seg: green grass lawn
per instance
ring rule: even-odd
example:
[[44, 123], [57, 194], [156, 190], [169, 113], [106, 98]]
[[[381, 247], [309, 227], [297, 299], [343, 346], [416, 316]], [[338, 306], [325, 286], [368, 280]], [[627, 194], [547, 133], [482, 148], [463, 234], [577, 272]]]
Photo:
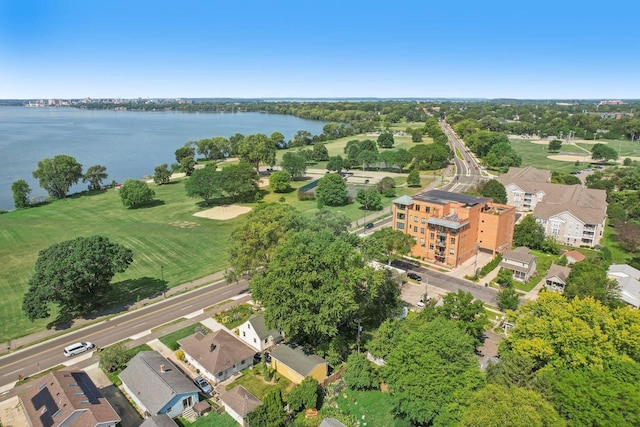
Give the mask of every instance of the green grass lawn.
[[72, 197], [35, 208], [14, 211], [0, 216], [0, 263], [2, 270], [0, 277], [0, 291], [4, 296], [0, 302], [0, 342], [41, 330], [51, 319], [29, 322], [21, 310], [22, 300], [39, 251], [61, 241], [98, 234], [131, 248], [134, 253], [134, 261], [126, 272], [115, 276], [113, 292], [108, 295], [105, 305], [115, 305], [135, 301], [156, 293], [163, 288], [162, 276], [169, 287], [193, 280], [223, 269], [228, 265], [229, 232], [241, 219], [219, 221], [196, 217], [192, 214], [205, 208], [198, 207], [199, 200], [186, 197], [183, 182], [179, 181], [168, 185], [157, 187], [152, 185], [161, 204], [152, 207], [130, 210], [123, 207], [116, 189], [97, 194]]
[[225, 387], [227, 391], [241, 385], [261, 400], [275, 387], [280, 388], [284, 397], [293, 386], [290, 380], [276, 373], [277, 382], [265, 382], [260, 369], [256, 367], [252, 370], [248, 369], [242, 370], [243, 376]]
[[[122, 383], [119, 376], [122, 370], [118, 370], [113, 372], [104, 372], [107, 376], [114, 385], [114, 386], [119, 387]], [[132, 351], [132, 357], [138, 353], [144, 351], [152, 351], [153, 349], [146, 344], [142, 344], [131, 349]]]
[[197, 327], [206, 332], [210, 331], [200, 323], [195, 323], [197, 324], [190, 325], [186, 327], [163, 336], [159, 338], [161, 342], [173, 351], [178, 350], [179, 346], [177, 341], [187, 337], [194, 334]]
[[390, 394], [376, 390], [366, 391], [356, 391], [347, 389], [334, 399], [324, 403], [324, 405], [331, 405], [334, 401], [340, 410], [347, 413], [358, 420], [366, 422], [368, 426], [386, 426], [391, 427], [395, 426], [399, 427], [408, 425], [399, 420], [394, 419]]
[[183, 418], [179, 418], [175, 420], [179, 426], [184, 427], [237, 427], [238, 423], [229, 415], [226, 413], [217, 413], [213, 411], [197, 419], [195, 422], [191, 423]]
[[617, 264], [626, 264], [628, 260], [637, 256], [640, 256], [637, 252], [635, 253], [630, 253], [624, 249], [620, 247], [619, 243], [615, 239], [614, 241], [614, 236], [617, 234], [615, 228], [608, 224], [604, 229], [604, 234], [601, 240], [600, 244], [606, 247], [611, 251], [612, 259], [612, 263]]
[[559, 154], [569, 154], [587, 155], [585, 162], [590, 160], [590, 156], [578, 147], [563, 144], [560, 151], [556, 153], [548, 152], [548, 145], [544, 144], [535, 144], [529, 140], [523, 139], [510, 139], [511, 144], [514, 149], [523, 159], [523, 167], [528, 166], [532, 166], [541, 169], [546, 169], [563, 173], [569, 173], [572, 171], [582, 169], [573, 162], [567, 162], [548, 159], [547, 156]]
[[513, 281], [514, 285], [517, 289], [522, 290], [527, 292], [531, 290], [542, 280], [543, 280], [547, 272], [551, 265], [559, 259], [559, 255], [554, 255], [548, 254], [538, 251], [532, 250], [531, 254], [536, 256], [536, 272], [535, 276], [530, 279], [528, 283], [524, 283], [517, 281]]
[[[605, 144], [615, 149], [619, 154], [619, 158], [623, 159], [626, 157], [636, 157], [640, 156], [640, 144], [638, 144], [638, 141], [620, 140], [601, 140], [599, 139], [595, 142]], [[577, 143], [579, 146], [591, 151], [593, 144]]]
[[254, 312], [249, 304], [242, 304], [230, 308], [222, 312], [214, 314], [214, 319], [222, 324], [226, 327], [231, 330], [242, 324], [248, 320]]

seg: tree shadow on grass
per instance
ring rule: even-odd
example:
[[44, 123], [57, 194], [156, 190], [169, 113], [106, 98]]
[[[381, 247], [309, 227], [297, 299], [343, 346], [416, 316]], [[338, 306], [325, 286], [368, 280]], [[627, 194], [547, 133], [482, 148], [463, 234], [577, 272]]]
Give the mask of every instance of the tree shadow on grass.
[[[167, 282], [156, 278], [146, 277], [126, 280], [114, 283], [108, 294], [106, 294], [102, 302], [102, 306], [104, 309], [98, 316], [106, 314], [113, 314], [127, 309], [140, 301], [160, 296], [168, 289]], [[86, 315], [85, 318], [92, 318], [97, 316], [91, 315]]]
[[151, 208], [164, 205], [167, 204], [162, 200], [153, 200], [146, 203], [136, 206], [128, 208], [132, 210], [140, 209], [144, 209]]

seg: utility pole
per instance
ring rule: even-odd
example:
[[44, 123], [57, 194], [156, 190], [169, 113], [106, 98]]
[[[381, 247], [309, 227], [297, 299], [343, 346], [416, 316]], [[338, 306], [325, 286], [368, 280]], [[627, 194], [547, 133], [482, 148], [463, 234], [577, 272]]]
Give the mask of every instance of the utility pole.
[[357, 321], [358, 326], [357, 337], [357, 350], [359, 354], [360, 352], [360, 336], [362, 329], [361, 325], [361, 321], [359, 318]]

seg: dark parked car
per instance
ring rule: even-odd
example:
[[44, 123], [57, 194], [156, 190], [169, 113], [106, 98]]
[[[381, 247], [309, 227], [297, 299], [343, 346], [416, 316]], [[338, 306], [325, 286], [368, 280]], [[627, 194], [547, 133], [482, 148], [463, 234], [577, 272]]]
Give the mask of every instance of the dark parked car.
[[413, 272], [411, 272], [407, 274], [407, 277], [416, 281], [421, 281], [421, 276]]
[[366, 229], [370, 229], [374, 227], [374, 223], [373, 223], [369, 222], [371, 223], [366, 223], [364, 227]]

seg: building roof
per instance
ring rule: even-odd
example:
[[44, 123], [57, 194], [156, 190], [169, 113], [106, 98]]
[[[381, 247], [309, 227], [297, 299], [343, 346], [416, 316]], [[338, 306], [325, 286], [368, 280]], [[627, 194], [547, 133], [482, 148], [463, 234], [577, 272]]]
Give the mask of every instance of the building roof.
[[512, 250], [506, 250], [502, 255], [502, 259], [505, 260], [507, 259], [525, 263], [529, 264], [536, 260], [536, 257], [530, 253], [530, 249], [526, 247], [518, 247]]
[[453, 202], [456, 203], [462, 203], [468, 205], [474, 205], [491, 201], [491, 199], [485, 197], [481, 197], [439, 190], [429, 190], [413, 196], [413, 200], [417, 200], [439, 204], [445, 204]]
[[326, 360], [319, 356], [311, 353], [307, 354], [301, 346], [294, 347], [286, 344], [280, 344], [270, 351], [271, 357], [282, 363], [304, 377], [308, 376], [314, 368], [320, 364], [329, 364]]
[[508, 183], [520, 181], [526, 181], [542, 183], [548, 183], [551, 179], [551, 171], [547, 170], [541, 170], [533, 167], [517, 168], [511, 166], [506, 174], [496, 177], [496, 180], [504, 184], [503, 180]]
[[161, 414], [157, 415], [154, 415], [146, 419], [139, 427], [178, 427], [178, 425], [169, 415], [165, 414]]
[[86, 427], [95, 426], [102, 423], [119, 422], [120, 418], [111, 405], [84, 371], [74, 370], [62, 370], [51, 372], [39, 380], [33, 380], [24, 394], [20, 396], [23, 406], [32, 425], [47, 427], [59, 425], [64, 421], [66, 426], [73, 427]]
[[231, 390], [220, 395], [220, 399], [223, 403], [231, 408], [239, 415], [243, 418], [254, 409], [263, 404], [263, 402], [242, 386], [237, 386]]
[[571, 269], [567, 267], [558, 265], [556, 264], [552, 264], [547, 273], [545, 277], [546, 278], [556, 277], [565, 283], [567, 278], [570, 273]]
[[627, 264], [611, 264], [608, 270], [608, 274], [612, 276], [623, 277], [630, 277], [640, 281], [640, 270], [637, 269]]
[[248, 321], [251, 325], [253, 329], [261, 340], [271, 337], [275, 340], [282, 339], [280, 332], [276, 329], [269, 329], [266, 325], [265, 319], [263, 313], [251, 317]]
[[585, 260], [586, 256], [580, 252], [576, 250], [572, 250], [564, 253], [563, 254], [567, 259], [571, 258], [572, 259], [576, 262], [580, 262]]
[[457, 220], [441, 218], [434, 217], [430, 217], [427, 219], [427, 223], [441, 226], [452, 229], [458, 229], [469, 223], [469, 220], [466, 219], [461, 221]]
[[243, 360], [254, 357], [255, 350], [225, 330], [222, 329], [215, 332], [205, 335], [199, 332], [184, 339], [178, 341], [183, 351], [194, 359], [204, 368], [209, 372], [214, 375], [221, 372], [238, 364]]
[[620, 297], [622, 301], [637, 308], [640, 308], [640, 271], [626, 264], [612, 264], [609, 268], [608, 275], [616, 280], [620, 287]]
[[342, 423], [334, 418], [324, 418], [321, 423], [319, 427], [347, 427]]
[[144, 351], [139, 353], [128, 362], [127, 366], [119, 375], [121, 379], [129, 389], [142, 403], [152, 415], [156, 414], [170, 401], [177, 395], [198, 393], [197, 387], [169, 360], [156, 351]]
[[404, 195], [394, 200], [391, 202], [395, 204], [410, 205], [414, 203], [412, 198], [410, 196]]

